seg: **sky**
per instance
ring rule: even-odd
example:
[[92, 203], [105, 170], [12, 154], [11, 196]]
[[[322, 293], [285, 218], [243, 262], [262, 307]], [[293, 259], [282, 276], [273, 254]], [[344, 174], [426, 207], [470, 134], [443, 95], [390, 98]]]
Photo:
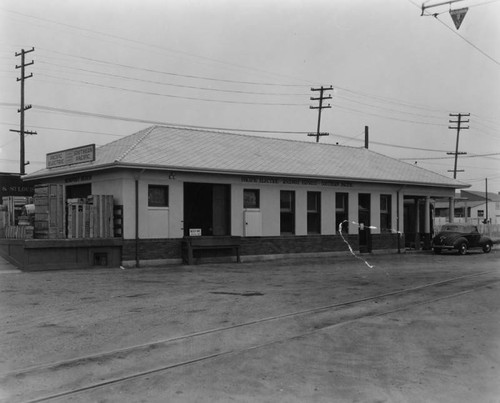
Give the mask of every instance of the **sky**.
[[[9, 130], [19, 130], [20, 78], [21, 50], [35, 50], [25, 55], [25, 76], [34, 75], [25, 80], [25, 104], [33, 106], [25, 112], [25, 129], [38, 132], [25, 138], [27, 174], [45, 167], [46, 153], [89, 144], [102, 145], [156, 124], [176, 125], [303, 141], [317, 141], [306, 133], [317, 132], [318, 101], [309, 99], [320, 95], [311, 88], [334, 87], [323, 94], [332, 98], [324, 101], [320, 130], [330, 135], [320, 137], [320, 142], [363, 148], [365, 127], [368, 126], [371, 150], [453, 178], [454, 158], [457, 136], [450, 114], [467, 114], [459, 139], [459, 154], [457, 179], [469, 184], [472, 190], [484, 191], [487, 180], [489, 192], [500, 192], [500, 0], [462, 0], [447, 6], [429, 7], [442, 1], [425, 1], [427, 15], [421, 16], [422, 1], [413, 0], [0, 0], [0, 9], [0, 172], [19, 172], [20, 147], [19, 134]], [[453, 24], [449, 9], [469, 8], [458, 31]]]

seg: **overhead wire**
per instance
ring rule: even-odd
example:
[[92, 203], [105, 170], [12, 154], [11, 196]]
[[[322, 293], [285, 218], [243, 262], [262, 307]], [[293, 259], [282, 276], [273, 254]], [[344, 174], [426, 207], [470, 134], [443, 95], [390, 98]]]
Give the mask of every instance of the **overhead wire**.
[[91, 86], [134, 93], [171, 98], [205, 102], [211, 102], [231, 104], [251, 105], [274, 106], [306, 106], [309, 104], [303, 103], [292, 103], [270, 102], [257, 102], [245, 101], [229, 100], [209, 98], [191, 97], [148, 91], [139, 90], [115, 86], [96, 83], [89, 81], [58, 77], [43, 73], [39, 73], [40, 76], [51, 78], [58, 80], [62, 79], [67, 81], [86, 84]]
[[79, 71], [88, 72], [108, 77], [128, 80], [160, 85], [200, 90], [207, 91], [222, 92], [242, 94], [259, 95], [286, 96], [307, 96], [310, 94], [298, 93], [287, 93], [265, 92], [254, 91], [232, 90], [226, 90], [210, 87], [206, 87], [196, 86], [168, 83], [160, 81], [143, 79], [135, 77], [126, 76], [114, 73], [109, 73], [100, 71], [67, 66], [61, 66], [63, 65], [42, 61], [38, 61], [39, 63], [51, 65], [70, 69]]
[[100, 59], [81, 56], [82, 55], [74, 55], [62, 52], [39, 47], [37, 48], [49, 52], [83, 60], [108, 65], [152, 73], [193, 79], [200, 79], [210, 81], [228, 83], [262, 86], [285, 87], [308, 87], [304, 84], [283, 84], [272, 82], [264, 82], [254, 81], [238, 80], [224, 79], [212, 77], [189, 74], [183, 74], [135, 66], [122, 63], [112, 62]]
[[92, 29], [83, 28], [70, 24], [52, 20], [46, 18], [38, 17], [0, 7], [4, 11], [13, 14], [66, 27], [80, 31], [88, 32], [95, 35], [96, 34], [116, 39], [127, 42], [133, 43], [174, 53], [186, 55], [192, 57], [230, 66], [236, 67], [241, 69], [250, 70], [269, 75], [284, 77], [296, 80], [298, 78], [286, 76], [285, 75], [247, 66], [220, 60], [213, 58], [192, 54], [188, 52], [177, 50], [154, 44], [107, 33]]
[[[484, 51], [472, 42], [459, 33], [439, 18], [438, 19], [439, 15], [447, 11], [436, 13], [425, 13], [422, 15], [428, 16], [432, 16], [444, 26], [454, 34], [463, 40], [477, 51], [490, 60], [499, 66], [500, 66], [500, 61], [497, 60]], [[407, 0], [412, 4], [421, 10], [421, 6], [420, 6], [411, 0]], [[477, 4], [482, 5], [493, 3], [497, 1], [493, 1], [483, 4]], [[469, 6], [472, 7], [474, 6]]]

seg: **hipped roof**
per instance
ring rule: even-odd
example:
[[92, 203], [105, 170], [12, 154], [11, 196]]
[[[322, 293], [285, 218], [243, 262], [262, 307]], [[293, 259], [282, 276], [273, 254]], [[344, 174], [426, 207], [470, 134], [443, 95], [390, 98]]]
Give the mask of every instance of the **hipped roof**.
[[95, 161], [67, 166], [40, 170], [24, 177], [25, 181], [71, 174], [77, 174], [114, 168], [133, 168], [269, 176], [278, 176], [388, 183], [413, 184], [437, 187], [465, 188], [470, 186], [456, 180], [416, 166], [383, 155], [367, 149], [311, 142], [279, 139], [192, 129], [161, 126], [153, 126], [97, 148]]

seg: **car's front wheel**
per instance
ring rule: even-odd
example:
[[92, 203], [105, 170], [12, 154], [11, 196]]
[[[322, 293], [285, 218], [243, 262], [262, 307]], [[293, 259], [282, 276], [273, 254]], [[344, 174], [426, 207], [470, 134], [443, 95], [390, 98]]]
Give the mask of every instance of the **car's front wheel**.
[[458, 247], [458, 253], [461, 255], [466, 255], [467, 251], [467, 243], [465, 242], [461, 242]]
[[441, 248], [433, 248], [434, 253], [437, 254], [441, 254], [442, 251]]
[[491, 252], [492, 246], [492, 244], [488, 242], [489, 243], [486, 243], [483, 247], [483, 251], [484, 253], [488, 253]]

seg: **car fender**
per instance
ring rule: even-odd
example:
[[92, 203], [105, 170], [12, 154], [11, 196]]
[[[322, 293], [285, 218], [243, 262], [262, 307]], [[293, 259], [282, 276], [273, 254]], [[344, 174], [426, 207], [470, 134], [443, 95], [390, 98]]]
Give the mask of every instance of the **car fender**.
[[485, 236], [481, 236], [480, 241], [479, 239], [479, 244], [481, 247], [489, 243], [492, 244], [493, 244], [492, 240], [489, 237]]
[[458, 249], [460, 244], [464, 242], [467, 244], [468, 247], [469, 243], [468, 240], [464, 237], [460, 237], [455, 240], [454, 239], [453, 247], [457, 249]]

